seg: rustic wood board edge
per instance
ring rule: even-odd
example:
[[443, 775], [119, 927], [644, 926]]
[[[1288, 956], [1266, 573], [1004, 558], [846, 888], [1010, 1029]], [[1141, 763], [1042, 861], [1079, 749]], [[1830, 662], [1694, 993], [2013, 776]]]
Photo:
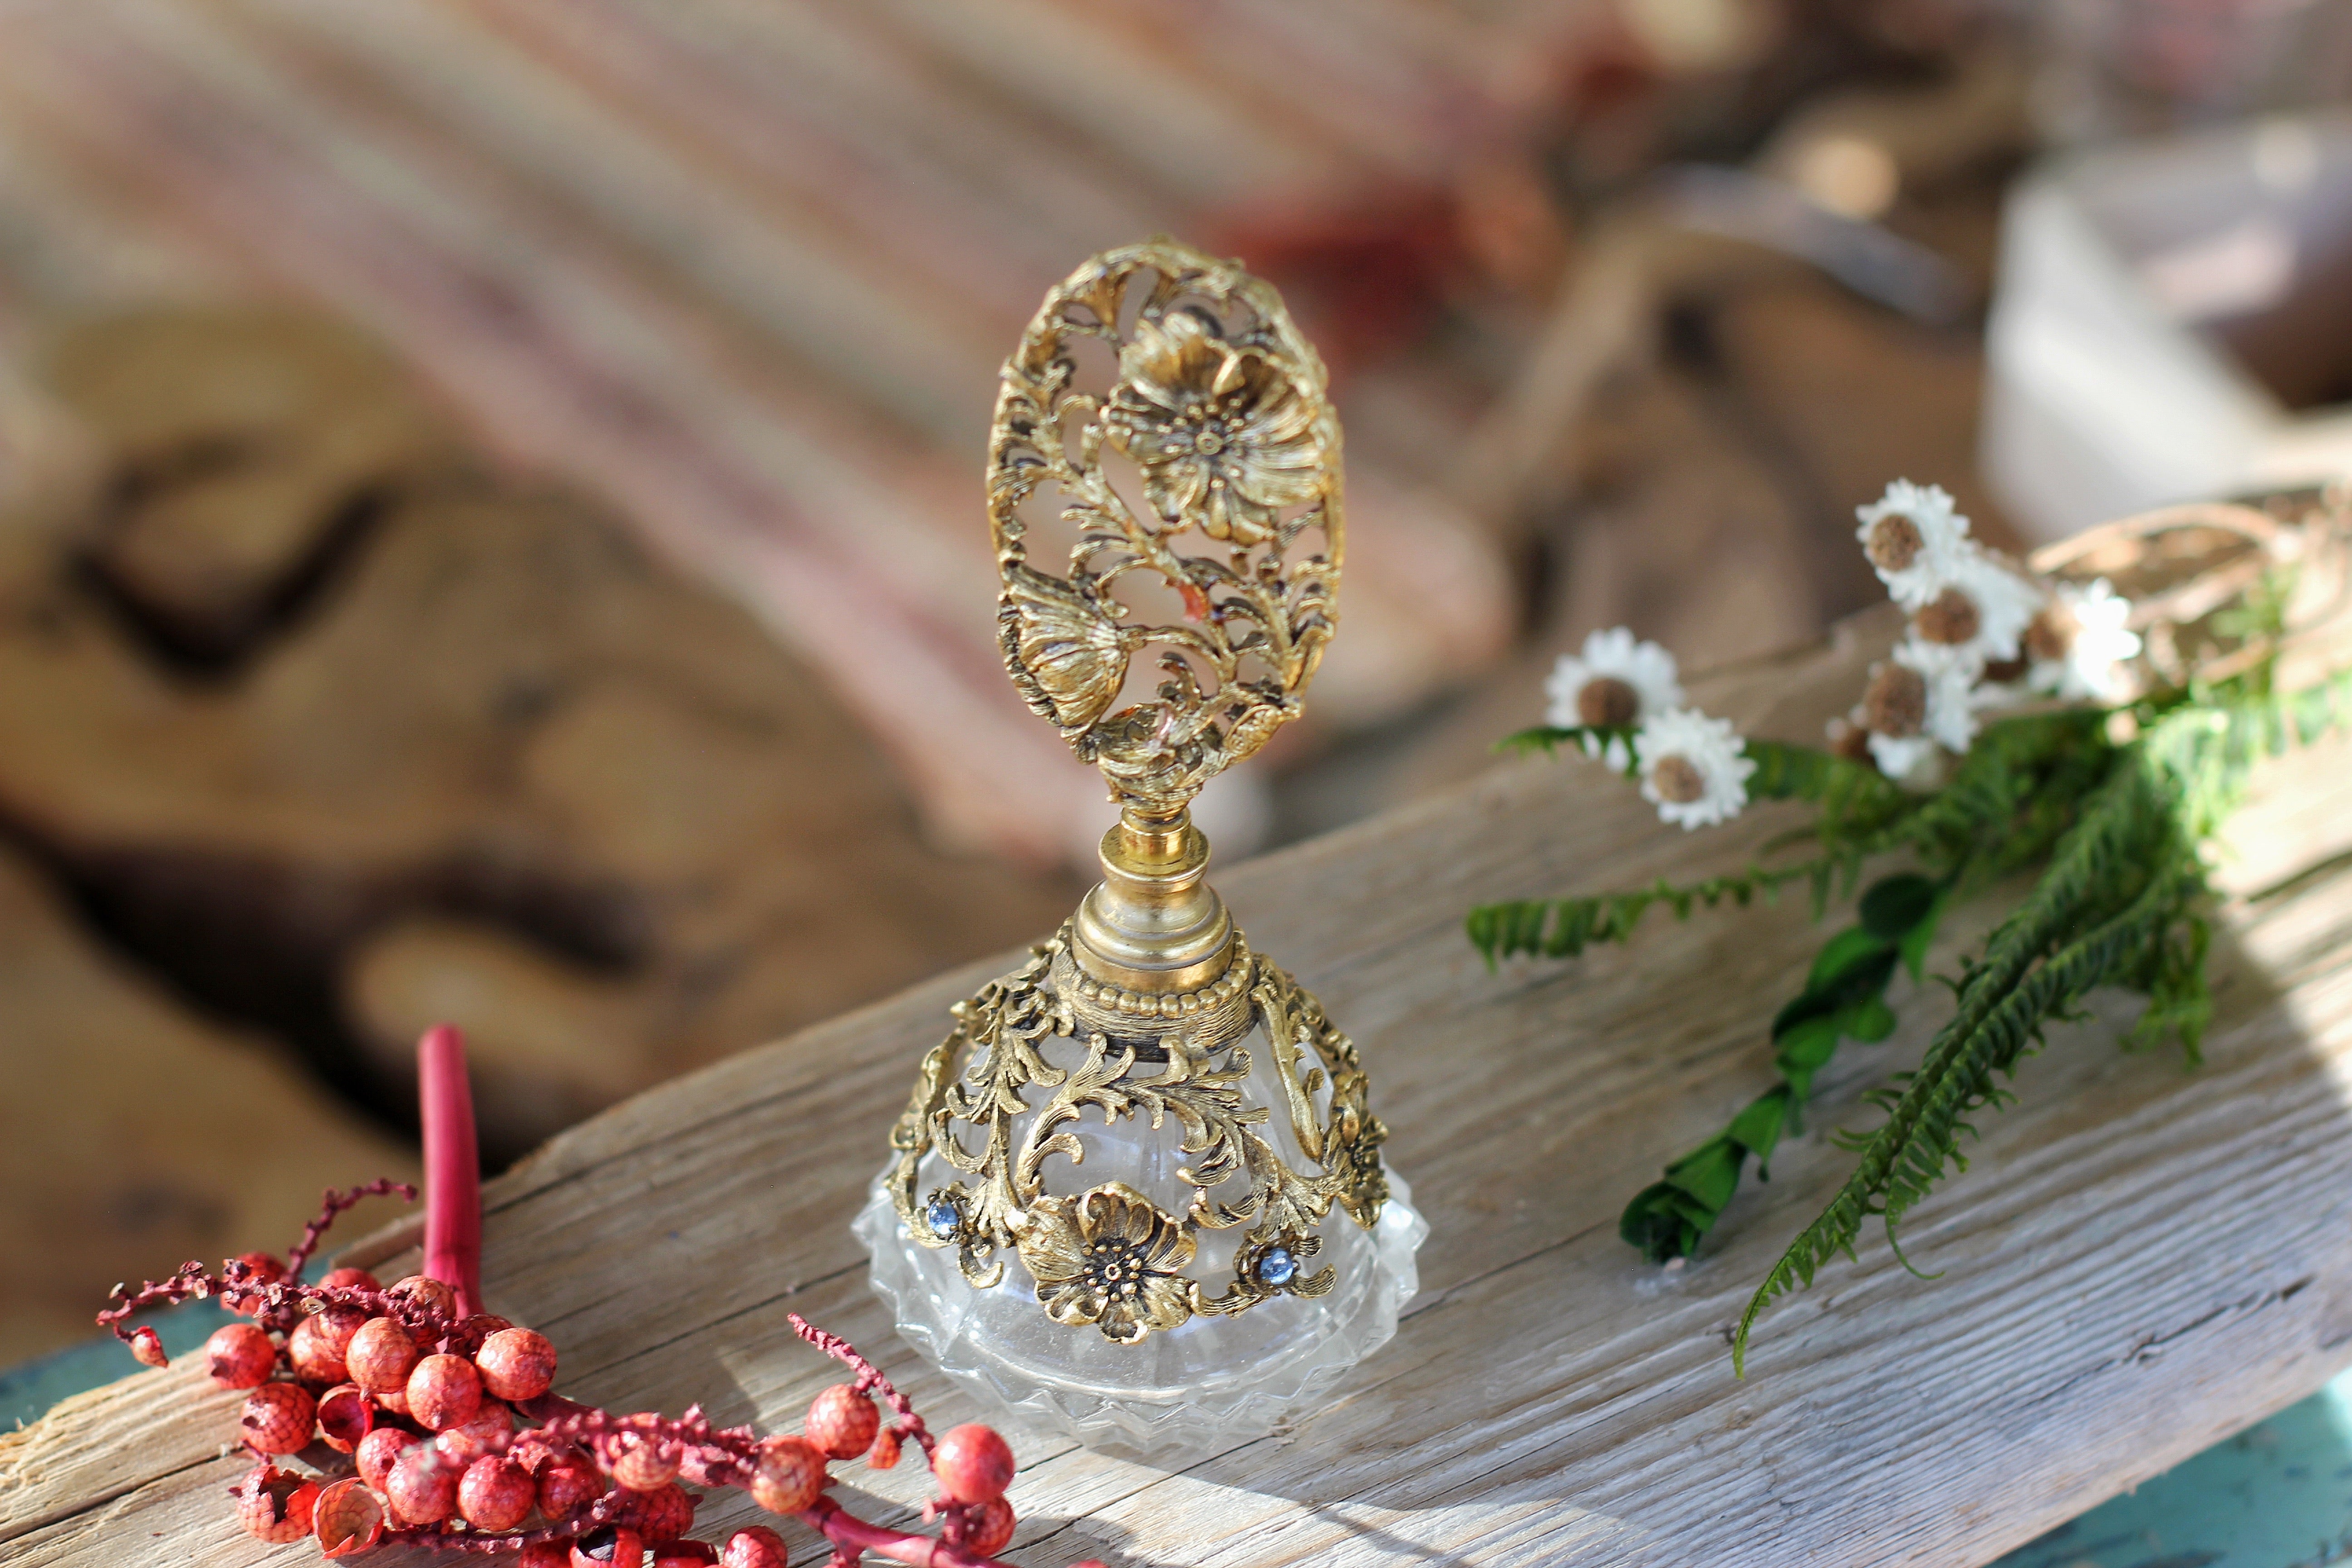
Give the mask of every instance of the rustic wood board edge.
[[[1220, 879], [1254, 942], [1300, 973], [1363, 1044], [1395, 1158], [1437, 1225], [1399, 1339], [1297, 1429], [1171, 1475], [1024, 1439], [1014, 1561], [1044, 1566], [1096, 1554], [1126, 1563], [1980, 1563], [2317, 1387], [2352, 1356], [2352, 889], [2337, 748], [2282, 765], [2239, 822], [2221, 943], [2221, 1012], [2202, 1072], [2116, 1051], [2097, 1024], [2063, 1032], [2021, 1071], [2016, 1109], [1987, 1119], [1972, 1170], [1915, 1215], [1906, 1243], [1937, 1283], [1912, 1280], [1875, 1242], [1765, 1320], [1748, 1384], [1731, 1380], [1722, 1338], [1757, 1278], [1846, 1169], [1822, 1132], [1860, 1119], [1858, 1091], [1924, 1045], [1937, 1005], [1906, 997], [1898, 1037], [1827, 1079], [1811, 1128], [1735, 1205], [1706, 1256], [1671, 1275], [1640, 1266], [1612, 1234], [1622, 1197], [1766, 1082], [1758, 1017], [1800, 974], [1819, 931], [1750, 910], [1643, 931], [1631, 951], [1486, 974], [1457, 930], [1472, 900], [1622, 884], [1733, 866], [1788, 817], [1767, 811], [1714, 835], [1663, 831], [1622, 786], [1573, 763], [1506, 765], [1452, 793], [1235, 869]], [[845, 1229], [919, 1052], [984, 963], [663, 1087], [566, 1134], [491, 1188], [492, 1300], [556, 1332], [584, 1395], [617, 1404], [707, 1399], [719, 1415], [787, 1426], [828, 1373], [791, 1342], [782, 1314], [795, 1307], [866, 1342], [940, 1419], [970, 1409], [890, 1337]], [[85, 1394], [0, 1445], [0, 1550], [60, 1564], [116, 1561], [134, 1533], [208, 1563], [264, 1562], [216, 1504], [226, 1412], [176, 1370]], [[1759, 732], [1803, 738], [1850, 699], [1873, 639], [1864, 626], [1823, 647], [1711, 677], [1696, 696]], [[902, 1507], [920, 1489], [903, 1469], [844, 1479]], [[702, 1270], [684, 1296], [663, 1268], [676, 1256]]]

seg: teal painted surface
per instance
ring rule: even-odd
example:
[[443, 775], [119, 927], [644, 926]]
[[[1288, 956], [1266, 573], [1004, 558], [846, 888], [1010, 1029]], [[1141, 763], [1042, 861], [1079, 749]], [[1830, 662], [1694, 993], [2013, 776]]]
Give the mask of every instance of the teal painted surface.
[[[126, 1346], [109, 1333], [68, 1349], [0, 1373], [0, 1430], [13, 1429], [39, 1416], [58, 1402], [76, 1393], [105, 1384], [142, 1369]], [[202, 1301], [147, 1315], [141, 1320], [155, 1328], [168, 1355], [175, 1358], [197, 1350], [215, 1329], [233, 1320], [214, 1302]]]
[[2316, 1394], [2004, 1557], [1992, 1568], [2305, 1568], [2352, 1562], [2352, 1373], [2347, 1373]]

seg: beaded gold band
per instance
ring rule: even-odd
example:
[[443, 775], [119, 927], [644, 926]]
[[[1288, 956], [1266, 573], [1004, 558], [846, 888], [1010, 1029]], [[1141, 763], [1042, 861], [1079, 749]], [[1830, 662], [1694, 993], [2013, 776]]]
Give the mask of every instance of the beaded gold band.
[[1246, 1033], [1253, 1016], [1247, 997], [1253, 968], [1247, 943], [1235, 931], [1228, 966], [1217, 979], [1198, 990], [1180, 993], [1134, 991], [1088, 976], [1066, 945], [1055, 961], [1049, 980], [1057, 991], [1067, 997], [1079, 1035], [1100, 1031], [1119, 1043], [1138, 1042], [1158, 1056], [1157, 1036], [1171, 1024], [1182, 1026], [1198, 1047], [1212, 1048]]

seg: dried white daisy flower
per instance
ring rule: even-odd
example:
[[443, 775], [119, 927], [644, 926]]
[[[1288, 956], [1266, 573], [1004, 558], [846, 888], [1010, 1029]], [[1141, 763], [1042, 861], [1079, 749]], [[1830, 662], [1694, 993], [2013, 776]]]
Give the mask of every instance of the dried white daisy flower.
[[1857, 540], [1895, 602], [1912, 609], [1930, 602], [1947, 584], [1961, 561], [1974, 553], [1967, 519], [1957, 512], [1952, 497], [1938, 486], [1917, 486], [1906, 479], [1892, 480], [1878, 501], [1857, 508]]
[[[1547, 681], [1548, 722], [1557, 728], [1634, 726], [1680, 705], [1684, 698], [1675, 656], [1655, 642], [1637, 641], [1629, 628], [1622, 626], [1592, 631], [1585, 639], [1580, 656], [1562, 654]], [[1611, 767], [1622, 771], [1629, 762], [1622, 741], [1612, 741], [1605, 751]], [[1603, 749], [1589, 736], [1584, 743], [1588, 755], [1604, 755]]]
[[1747, 803], [1746, 782], [1758, 764], [1745, 755], [1746, 742], [1728, 720], [1709, 717], [1694, 710], [1675, 708], [1646, 719], [1633, 742], [1643, 796], [1658, 807], [1661, 818], [1689, 829], [1718, 824], [1738, 815]]
[[2042, 589], [2029, 578], [1971, 547], [1956, 563], [1932, 597], [1914, 608], [1911, 624], [1912, 640], [1937, 659], [1966, 671], [1972, 680], [1989, 666], [2018, 660], [2021, 637], [2047, 601]]
[[2116, 704], [2130, 700], [2134, 685], [2126, 666], [2142, 651], [2142, 638], [2127, 627], [2131, 603], [2115, 593], [2108, 580], [2101, 577], [2086, 586], [2059, 584], [2053, 599], [2028, 626], [2023, 642], [2032, 662], [2027, 679], [2032, 689], [2064, 699]]
[[1872, 668], [1860, 710], [1873, 758], [1887, 776], [1906, 781], [1921, 773], [1928, 752], [1939, 746], [1953, 752], [1965, 752], [1979, 729], [1978, 711], [1989, 695], [1975, 689], [1973, 674], [1944, 650], [1909, 640], [1895, 648], [1890, 658]]

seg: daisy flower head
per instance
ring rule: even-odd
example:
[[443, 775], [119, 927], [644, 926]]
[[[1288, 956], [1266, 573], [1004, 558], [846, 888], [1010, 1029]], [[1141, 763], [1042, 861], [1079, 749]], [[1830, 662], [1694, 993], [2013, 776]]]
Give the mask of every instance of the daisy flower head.
[[1758, 764], [1745, 755], [1746, 742], [1728, 720], [1709, 717], [1691, 709], [1675, 708], [1648, 718], [1633, 741], [1643, 797], [1657, 806], [1662, 819], [1689, 829], [1719, 824], [1739, 814], [1748, 801], [1746, 784]]
[[2033, 689], [2074, 700], [2093, 700], [2110, 705], [2130, 700], [2134, 685], [2126, 665], [2142, 651], [2142, 639], [2127, 627], [2131, 602], [2115, 593], [2109, 581], [2101, 577], [2085, 586], [2060, 583], [2052, 602], [2035, 617], [2024, 634], [2025, 649], [2030, 661], [2029, 684]]
[[1912, 641], [1935, 657], [1967, 671], [1972, 679], [1990, 665], [2017, 660], [2021, 638], [2046, 603], [2043, 591], [2028, 578], [1990, 556], [1972, 550], [1958, 561], [1932, 596], [1912, 609]]
[[1964, 753], [1977, 733], [1979, 700], [1971, 673], [1942, 650], [1908, 641], [1895, 649], [1891, 658], [1873, 668], [1862, 700], [1862, 719], [1871, 753], [1883, 773], [1906, 784], [1930, 777], [1929, 766], [1937, 749]]
[[[1580, 655], [1561, 655], [1547, 681], [1548, 722], [1557, 728], [1633, 727], [1680, 705], [1684, 699], [1675, 656], [1655, 642], [1637, 641], [1628, 628], [1621, 626], [1593, 631], [1585, 639]], [[1610, 765], [1622, 770], [1628, 763], [1622, 742], [1612, 742], [1607, 750]], [[1585, 738], [1588, 755], [1603, 754], [1596, 741]]]
[[1856, 536], [1874, 570], [1897, 603], [1913, 609], [1933, 599], [1961, 560], [1975, 553], [1967, 518], [1957, 512], [1952, 497], [1938, 486], [1919, 486], [1900, 479], [1891, 481], [1878, 501], [1856, 508]]

